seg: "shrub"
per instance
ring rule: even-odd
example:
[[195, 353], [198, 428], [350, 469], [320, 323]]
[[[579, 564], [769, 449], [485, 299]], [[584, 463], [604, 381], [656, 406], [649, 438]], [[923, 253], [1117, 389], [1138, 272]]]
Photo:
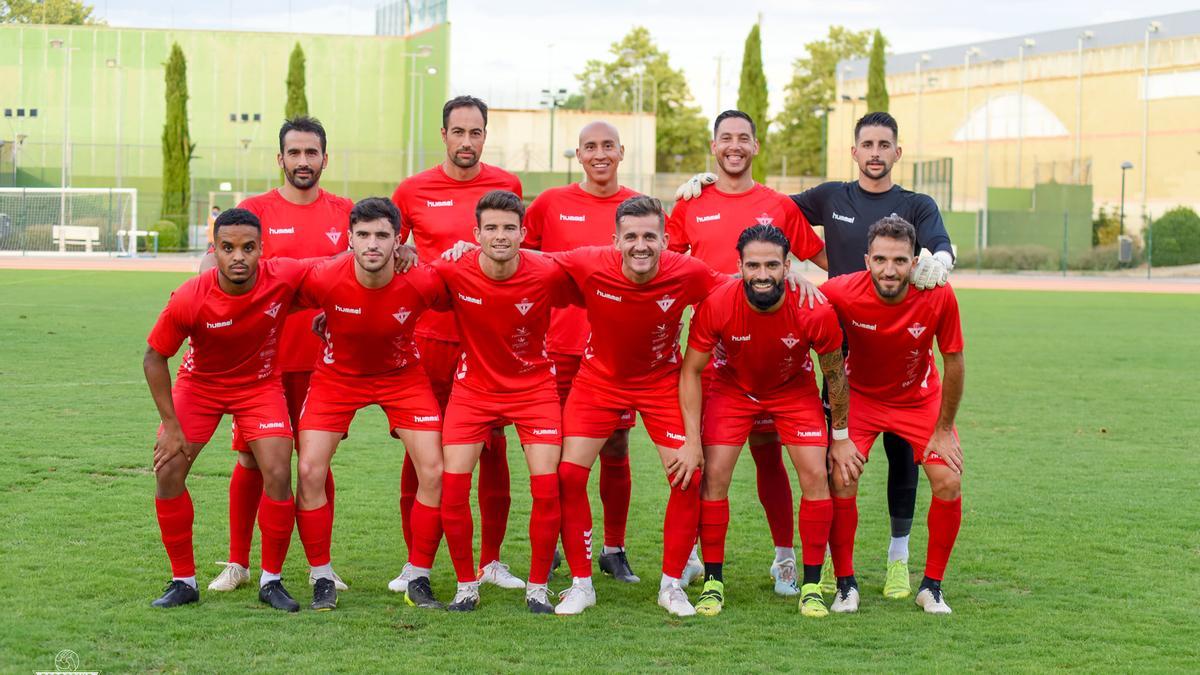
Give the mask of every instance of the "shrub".
[[1102, 205], [1093, 221], [1092, 240], [1092, 246], [1104, 246], [1116, 243], [1120, 232], [1119, 210], [1109, 213]]
[[[1100, 271], [1119, 269], [1118, 261], [1119, 247], [1116, 243], [1107, 245], [1094, 247], [1086, 251], [1071, 255], [1068, 259], [1068, 269]], [[1128, 266], [1137, 267], [1145, 262], [1144, 249], [1136, 237], [1133, 241], [1132, 259]]]
[[1186, 265], [1200, 262], [1200, 216], [1190, 208], [1181, 206], [1169, 211], [1151, 224], [1151, 246], [1152, 262], [1154, 266]]
[[1060, 264], [1059, 254], [1045, 247], [1032, 245], [1022, 246], [994, 246], [983, 249], [981, 257], [981, 266], [986, 269], [1009, 271], [1032, 270], [1051, 271], [1059, 268]]
[[174, 222], [170, 220], [160, 220], [153, 224], [150, 230], [159, 232], [158, 245], [160, 251], [178, 251], [186, 247], [181, 244], [182, 239], [180, 227]]

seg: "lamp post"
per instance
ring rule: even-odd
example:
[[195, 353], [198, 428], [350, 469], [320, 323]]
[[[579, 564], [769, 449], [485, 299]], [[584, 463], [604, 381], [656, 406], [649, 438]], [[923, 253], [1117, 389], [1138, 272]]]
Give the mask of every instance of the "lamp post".
[[1079, 34], [1077, 41], [1077, 69], [1076, 116], [1076, 141], [1075, 146], [1076, 164], [1074, 172], [1077, 181], [1082, 181], [1082, 154], [1081, 149], [1082, 127], [1082, 103], [1083, 61], [1083, 45], [1085, 41], [1094, 38], [1094, 33], [1090, 30], [1085, 30]]
[[1031, 38], [1024, 38], [1019, 47], [1019, 72], [1018, 95], [1018, 136], [1016, 166], [1016, 187], [1021, 187], [1022, 183], [1023, 132], [1024, 103], [1023, 90], [1025, 75], [1025, 66], [1024, 59], [1026, 50], [1035, 46], [1037, 42]]
[[[409, 75], [410, 93], [408, 104], [409, 108], [409, 130], [407, 144], [407, 158], [406, 175], [411, 176], [414, 172], [415, 146], [415, 118], [414, 101], [416, 97], [415, 86], [416, 78]], [[420, 45], [415, 52], [405, 52], [401, 55], [411, 60], [410, 74], [415, 68], [416, 59], [428, 57], [432, 52], [432, 48], [428, 45]]]
[[922, 97], [925, 81], [922, 72], [922, 66], [931, 60], [931, 56], [926, 53], [921, 54], [916, 63], [917, 93], [917, 151], [916, 155], [918, 159], [923, 158], [922, 111], [923, 113], [922, 101]]
[[979, 47], [973, 46], [966, 50], [964, 57], [964, 96], [963, 100], [965, 127], [966, 132], [965, 136], [963, 169], [964, 173], [963, 188], [963, 205], [967, 203], [967, 192], [970, 181], [969, 176], [970, 163], [969, 159], [970, 153], [971, 132], [969, 100], [970, 80], [970, 69], [971, 59], [978, 56], [982, 53]]
[[567, 92], [565, 88], [560, 88], [556, 90], [546, 89], [541, 90], [542, 98], [540, 104], [549, 108], [549, 158], [548, 171], [553, 173], [554, 149], [554, 133], [555, 111], [559, 107], [567, 100]]
[[572, 161], [576, 155], [576, 151], [573, 147], [563, 151], [563, 155], [567, 161], [567, 179], [566, 184], [568, 185], [572, 183]]
[[66, 200], [66, 189], [69, 185], [70, 127], [69, 123], [70, 111], [70, 98], [72, 63], [72, 52], [80, 50], [78, 48], [67, 46], [62, 39], [55, 39], [50, 41], [49, 46], [53, 49], [62, 49], [65, 53], [65, 71], [63, 81], [64, 85], [63, 130], [61, 180], [60, 207], [59, 252], [65, 252]]
[[1119, 218], [1119, 233], [1122, 237], [1124, 233], [1125, 195], [1126, 171], [1134, 167], [1130, 161], [1123, 161], [1120, 166], [1121, 170], [1121, 196]]
[[1141, 166], [1141, 211], [1144, 219], [1146, 213], [1148, 190], [1147, 180], [1148, 158], [1149, 101], [1150, 97], [1149, 72], [1150, 62], [1150, 42], [1151, 34], [1160, 32], [1162, 25], [1160, 21], [1151, 21], [1146, 27], [1144, 42], [1144, 58], [1143, 89], [1142, 93], [1144, 102], [1143, 113], [1142, 151]]
[[434, 76], [439, 72], [436, 67], [431, 66], [422, 71], [414, 71], [410, 72], [410, 77], [417, 78], [421, 78], [421, 84], [418, 97], [417, 130], [414, 138], [418, 140], [420, 144], [420, 157], [417, 161], [423, 166], [425, 165], [425, 158], [426, 154], [424, 142], [424, 100], [425, 82], [423, 78], [427, 76]]

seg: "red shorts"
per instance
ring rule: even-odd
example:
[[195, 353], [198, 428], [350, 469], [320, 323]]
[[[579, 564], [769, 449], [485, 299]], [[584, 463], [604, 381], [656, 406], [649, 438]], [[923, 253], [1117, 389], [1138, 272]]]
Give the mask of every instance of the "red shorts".
[[[312, 372], [307, 371], [282, 372], [281, 381], [286, 402], [289, 420], [294, 430], [298, 430], [298, 425], [304, 403], [307, 393]], [[239, 431], [237, 425], [233, 423], [232, 432], [231, 450], [239, 452], [250, 452], [249, 448]]]
[[[856, 393], [851, 389], [850, 395], [848, 428], [851, 439], [860, 453], [869, 458], [871, 447], [880, 433], [889, 432], [900, 436], [912, 446], [914, 462], [921, 465], [927, 443], [932, 435], [939, 415], [941, 402], [939, 396], [933, 396], [923, 403], [913, 406], [898, 406], [881, 402]], [[946, 465], [945, 461], [935, 453], [925, 463]], [[956, 428], [953, 432], [957, 439]]]
[[445, 411], [452, 389], [463, 351], [460, 343], [436, 339], [417, 335], [414, 339], [420, 356], [420, 362], [426, 373], [434, 396], [440, 408]]
[[[565, 407], [575, 377], [578, 372], [583, 356], [579, 354], [567, 354], [550, 352], [549, 356], [554, 364], [557, 390], [561, 405]], [[624, 430], [630, 429], [635, 425], [636, 419], [633, 410], [627, 410], [622, 413], [617, 429]]]
[[515, 424], [522, 445], [541, 444], [562, 445], [562, 411], [552, 383], [547, 382], [545, 386], [527, 392], [511, 393], [481, 393], [460, 385], [453, 388], [446, 411], [443, 429], [443, 445], [452, 445], [482, 443], [489, 439], [494, 428]]
[[[760, 414], [754, 418], [751, 433], [776, 434], [777, 430], [776, 425], [770, 414]], [[712, 360], [709, 364], [701, 373], [702, 391], [706, 397], [709, 391], [716, 381], [716, 372]]]
[[387, 417], [389, 430], [395, 436], [395, 429], [441, 431], [441, 415], [424, 370], [417, 366], [381, 376], [348, 376], [319, 371], [313, 375], [299, 423], [299, 431], [314, 430], [346, 433], [357, 410], [372, 404], [380, 405]]
[[725, 445], [741, 447], [752, 432], [760, 431], [759, 422], [765, 415], [773, 419], [783, 445], [827, 447], [827, 425], [821, 400], [815, 388], [811, 392], [795, 391], [783, 396], [757, 399], [725, 382], [715, 382], [705, 393], [703, 406], [702, 445]]
[[564, 436], [607, 439], [619, 425], [623, 414], [631, 409], [640, 413], [648, 434], [656, 445], [671, 448], [680, 448], [686, 439], [679, 405], [678, 373], [674, 371], [653, 387], [616, 389], [583, 377], [577, 378], [563, 410]]
[[197, 384], [189, 378], [176, 380], [172, 393], [175, 411], [186, 440], [190, 443], [203, 444], [209, 441], [224, 414], [232, 414], [235, 430], [248, 442], [270, 437], [292, 437], [293, 433], [283, 389], [278, 379], [259, 384], [230, 389]]

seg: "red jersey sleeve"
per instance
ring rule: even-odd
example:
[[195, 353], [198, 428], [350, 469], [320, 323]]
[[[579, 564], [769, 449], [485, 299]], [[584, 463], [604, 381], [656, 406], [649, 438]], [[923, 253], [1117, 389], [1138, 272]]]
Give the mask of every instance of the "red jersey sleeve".
[[689, 257], [685, 261], [694, 268], [692, 272], [694, 276], [693, 287], [693, 300], [688, 304], [695, 304], [705, 299], [715, 290], [730, 280], [730, 276], [717, 271], [699, 259]]
[[668, 235], [668, 250], [680, 253], [686, 253], [690, 248], [690, 242], [686, 232], [685, 221], [687, 213], [687, 202], [679, 199], [674, 206], [666, 224], [666, 231]]
[[174, 356], [183, 342], [189, 337], [191, 326], [191, 313], [189, 309], [192, 287], [184, 285], [172, 293], [166, 305], [160, 314], [147, 339], [148, 345], [161, 355], [167, 358]]
[[956, 297], [950, 286], [947, 285], [938, 289], [944, 297], [941, 308], [940, 317], [936, 331], [936, 338], [939, 350], [942, 354], [953, 353], [961, 353], [964, 349], [964, 341], [961, 328], [961, 319]]
[[546, 256], [557, 262], [576, 285], [582, 285], [583, 281], [595, 267], [602, 247], [581, 247], [570, 251], [556, 252]]
[[418, 265], [407, 272], [407, 280], [422, 297], [430, 308], [436, 310], [447, 310], [451, 309], [450, 295], [447, 286], [433, 265]]
[[717, 302], [705, 302], [698, 306], [692, 320], [688, 334], [688, 349], [711, 354], [720, 340], [720, 336], [716, 326]]
[[812, 332], [811, 339], [813, 348], [817, 353], [822, 355], [840, 351], [843, 344], [843, 333], [836, 312], [830, 304], [818, 304], [814, 309], [801, 311], [812, 311]]
[[524, 222], [526, 234], [522, 244], [522, 248], [540, 250], [542, 246], [543, 236], [545, 229], [545, 222], [547, 208], [546, 203], [546, 194], [544, 193], [533, 200], [526, 212]]
[[824, 244], [800, 209], [789, 197], [783, 196], [784, 208], [787, 215], [785, 223], [785, 234], [789, 239], [791, 246], [791, 252], [800, 260], [807, 260], [818, 254], [824, 248]]
[[400, 229], [398, 235], [398, 243], [406, 243], [412, 230], [411, 219], [406, 207], [407, 203], [404, 198], [403, 189], [403, 184], [399, 184], [394, 191], [391, 200], [400, 212]]
[[519, 178], [512, 174], [508, 174], [512, 177], [508, 189], [519, 197], [523, 198], [523, 194], [522, 185]]
[[552, 307], [583, 306], [584, 302], [579, 288], [571, 277], [561, 265], [553, 262], [549, 265], [546, 281], [550, 290], [549, 296]]

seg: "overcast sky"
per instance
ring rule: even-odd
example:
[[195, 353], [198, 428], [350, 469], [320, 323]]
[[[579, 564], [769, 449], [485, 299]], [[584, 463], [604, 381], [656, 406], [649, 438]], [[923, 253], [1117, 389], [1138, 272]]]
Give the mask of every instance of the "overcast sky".
[[[1097, 0], [973, 2], [958, 0], [917, 0], [902, 4], [877, 0], [754, 0], [748, 1], [612, 0], [590, 3], [521, 0], [448, 0], [451, 35], [451, 94], [474, 93], [496, 107], [536, 107], [542, 87], [577, 89], [575, 77], [589, 58], [608, 58], [608, 47], [636, 24], [645, 25], [675, 66], [684, 69], [695, 98], [708, 116], [715, 115], [719, 97], [722, 108], [735, 104], [743, 41], [760, 12], [763, 20], [763, 54], [773, 114], [782, 103], [793, 60], [802, 54], [804, 43], [824, 36], [831, 24], [855, 29], [882, 28], [894, 52], [902, 53], [1054, 29], [1197, 9], [1197, 0]], [[248, 3], [147, 0], [95, 0], [96, 13], [114, 26], [162, 27], [373, 34], [375, 0], [330, 3], [307, 0], [257, 0], [248, 8]], [[717, 85], [717, 56], [723, 56], [720, 90]]]

